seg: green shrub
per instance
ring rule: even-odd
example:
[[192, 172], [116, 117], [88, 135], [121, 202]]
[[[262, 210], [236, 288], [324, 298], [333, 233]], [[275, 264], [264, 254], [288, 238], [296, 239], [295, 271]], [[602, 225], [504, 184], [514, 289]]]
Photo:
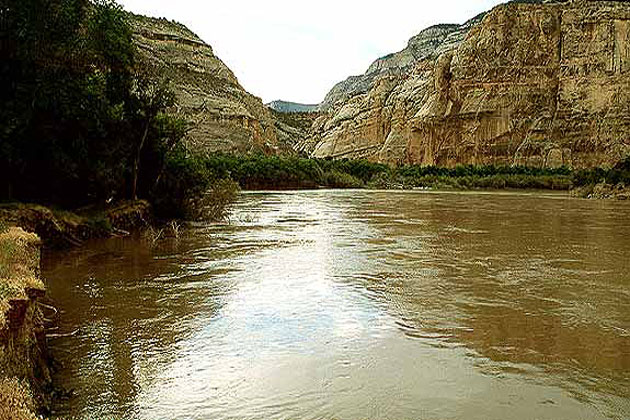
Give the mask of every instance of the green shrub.
[[421, 178], [427, 176], [432, 176], [456, 178], [471, 177], [487, 177], [503, 175], [543, 176], [561, 176], [570, 175], [571, 171], [568, 167], [552, 168], [537, 168], [521, 166], [504, 166], [486, 165], [482, 166], [466, 165], [459, 165], [453, 168], [431, 166], [410, 165], [398, 168], [398, 173], [404, 177], [413, 178]]
[[217, 162], [188, 151], [183, 145], [179, 145], [166, 155], [164, 169], [151, 196], [151, 201], [158, 216], [165, 218], [179, 218], [193, 220], [219, 220], [225, 217], [230, 203], [234, 201], [239, 189], [238, 184], [229, 177], [230, 171], [226, 169], [214, 168]]
[[340, 172], [336, 170], [332, 170], [323, 173], [321, 181], [324, 186], [334, 188], [363, 188], [365, 185], [361, 180], [354, 176], [348, 173]]
[[596, 168], [576, 171], [573, 176], [573, 182], [574, 186], [579, 187], [591, 185], [603, 184], [618, 185], [616, 184], [630, 185], [630, 156], [618, 162], [612, 169]]
[[113, 0], [40, 0], [24, 1], [10, 0], [9, 5], [0, 7], [3, 35], [3, 61], [0, 67], [0, 120], [3, 124], [0, 130], [0, 199], [39, 202], [73, 208], [101, 203], [110, 199], [149, 198], [166, 166], [166, 156], [187, 132], [187, 122], [164, 113], [173, 104], [174, 95], [158, 68], [143, 62], [134, 43], [128, 14]]
[[107, 217], [103, 215], [98, 216], [93, 218], [86, 219], [86, 223], [89, 228], [94, 231], [103, 234], [111, 233], [113, 229], [110, 221]]
[[179, 146], [166, 155], [164, 169], [155, 188], [151, 194], [151, 202], [157, 215], [166, 218], [186, 218], [190, 200], [196, 197], [200, 197], [210, 189], [213, 178], [206, 168], [203, 159], [196, 155], [189, 153], [184, 146]]
[[229, 177], [238, 182], [241, 187], [247, 189], [267, 189], [314, 188], [319, 186], [352, 187], [363, 186], [378, 174], [387, 173], [391, 170], [387, 165], [377, 164], [362, 160], [341, 160], [311, 159], [292, 156], [269, 156], [257, 154], [247, 155], [219, 154], [210, 155], [206, 160], [206, 165], [209, 171], [217, 178]]
[[234, 201], [239, 191], [239, 185], [230, 179], [222, 179], [214, 182], [210, 190], [197, 197], [192, 198], [188, 201], [184, 210], [186, 219], [191, 220], [219, 221], [226, 219], [230, 206]]

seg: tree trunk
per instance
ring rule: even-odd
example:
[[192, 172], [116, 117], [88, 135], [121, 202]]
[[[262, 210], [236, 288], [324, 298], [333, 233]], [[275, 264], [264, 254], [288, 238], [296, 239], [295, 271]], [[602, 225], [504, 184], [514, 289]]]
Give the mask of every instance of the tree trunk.
[[151, 191], [155, 191], [163, 175], [165, 169], [166, 163], [166, 158], [171, 150], [178, 144], [180, 140], [171, 140], [168, 144], [164, 156], [163, 160], [161, 164], [160, 169], [152, 187]]
[[137, 186], [139, 170], [140, 160], [141, 153], [145, 143], [148, 134], [151, 118], [148, 118], [145, 127], [141, 140], [137, 149], [137, 152], [134, 161], [133, 169], [132, 190], [132, 196], [133, 201], [138, 199], [137, 194]]

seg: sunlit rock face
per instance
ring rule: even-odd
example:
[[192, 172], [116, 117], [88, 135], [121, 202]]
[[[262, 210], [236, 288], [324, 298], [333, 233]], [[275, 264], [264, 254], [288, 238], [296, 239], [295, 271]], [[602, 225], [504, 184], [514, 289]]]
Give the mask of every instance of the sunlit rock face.
[[523, 164], [539, 166], [568, 165], [578, 167], [612, 164], [630, 152], [630, 3], [609, 1], [574, 1], [561, 3], [531, 4], [513, 3], [497, 7], [487, 14], [461, 26], [445, 25], [428, 29], [411, 40], [407, 49], [376, 61], [365, 75], [351, 78], [335, 87], [320, 107], [327, 112], [314, 123], [312, 136], [298, 147], [316, 157], [361, 158], [396, 164], [414, 163], [452, 166], [456, 164]]
[[176, 95], [176, 106], [172, 111], [181, 114], [193, 124], [187, 140], [193, 149], [205, 152], [224, 151], [238, 152], [261, 151], [269, 153], [277, 152], [279, 148], [273, 117], [260, 99], [250, 94], [242, 88], [234, 74], [213, 52], [212, 48], [183, 25], [164, 19], [156, 19], [139, 16], [132, 16], [135, 42], [143, 59], [169, 80]]

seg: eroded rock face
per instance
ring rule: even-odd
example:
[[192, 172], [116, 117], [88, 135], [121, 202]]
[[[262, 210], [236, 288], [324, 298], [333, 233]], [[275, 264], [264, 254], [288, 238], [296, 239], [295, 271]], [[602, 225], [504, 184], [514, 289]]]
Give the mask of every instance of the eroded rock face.
[[279, 151], [285, 155], [295, 155], [297, 151], [298, 145], [308, 139], [311, 134], [311, 129], [315, 120], [321, 115], [316, 112], [280, 112], [273, 109], [271, 111], [275, 121], [276, 132], [278, 137]]
[[298, 146], [315, 157], [352, 157], [397, 164], [414, 163], [452, 166], [459, 163], [484, 164], [524, 164], [538, 166], [568, 165], [582, 167], [612, 164], [630, 152], [630, 3], [609, 1], [573, 1], [553, 4], [508, 4], [497, 7], [484, 17], [460, 27], [447, 26], [446, 32], [422, 42], [425, 52], [408, 62], [406, 52], [398, 62], [405, 65], [382, 68], [384, 61], [372, 65], [375, 75], [360, 76], [367, 89], [345, 90], [343, 95], [331, 92], [338, 99], [329, 101], [328, 112], [314, 123], [312, 137]]
[[376, 60], [362, 76], [352, 76], [336, 85], [326, 96], [324, 100], [319, 106], [319, 111], [327, 111], [342, 104], [354, 96], [367, 93], [374, 87], [378, 79], [385, 77], [400, 76], [406, 72], [419, 61], [434, 56], [439, 48], [450, 44], [465, 34], [470, 27], [471, 21], [464, 26], [447, 24], [433, 26], [424, 30], [409, 40], [407, 47], [399, 52], [387, 55]]
[[171, 82], [176, 95], [177, 106], [173, 111], [182, 114], [194, 124], [188, 140], [193, 149], [205, 152], [223, 151], [228, 152], [241, 152], [260, 151], [271, 153], [278, 151], [279, 146], [272, 115], [260, 99], [246, 92], [240, 85], [233, 73], [213, 52], [212, 48], [183, 25], [163, 19], [157, 19], [140, 16], [133, 16], [132, 20], [135, 41], [142, 56], [149, 64], [157, 69]]

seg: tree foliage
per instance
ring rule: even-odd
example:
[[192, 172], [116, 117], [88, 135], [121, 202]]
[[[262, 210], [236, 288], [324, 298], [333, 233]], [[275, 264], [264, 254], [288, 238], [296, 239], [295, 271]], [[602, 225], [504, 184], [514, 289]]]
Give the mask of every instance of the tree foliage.
[[156, 70], [141, 62], [134, 45], [127, 15], [117, 3], [111, 0], [4, 0], [0, 7], [0, 93], [0, 199], [37, 201], [74, 207], [111, 198], [149, 197], [162, 177], [168, 154], [186, 133], [186, 121], [166, 115], [164, 111], [173, 104], [173, 94]]
[[608, 169], [600, 168], [585, 169], [576, 172], [574, 176], [574, 185], [579, 187], [583, 186], [600, 184], [602, 183], [612, 185], [616, 185], [621, 184], [626, 186], [630, 186], [630, 157], [627, 157], [612, 168]]

